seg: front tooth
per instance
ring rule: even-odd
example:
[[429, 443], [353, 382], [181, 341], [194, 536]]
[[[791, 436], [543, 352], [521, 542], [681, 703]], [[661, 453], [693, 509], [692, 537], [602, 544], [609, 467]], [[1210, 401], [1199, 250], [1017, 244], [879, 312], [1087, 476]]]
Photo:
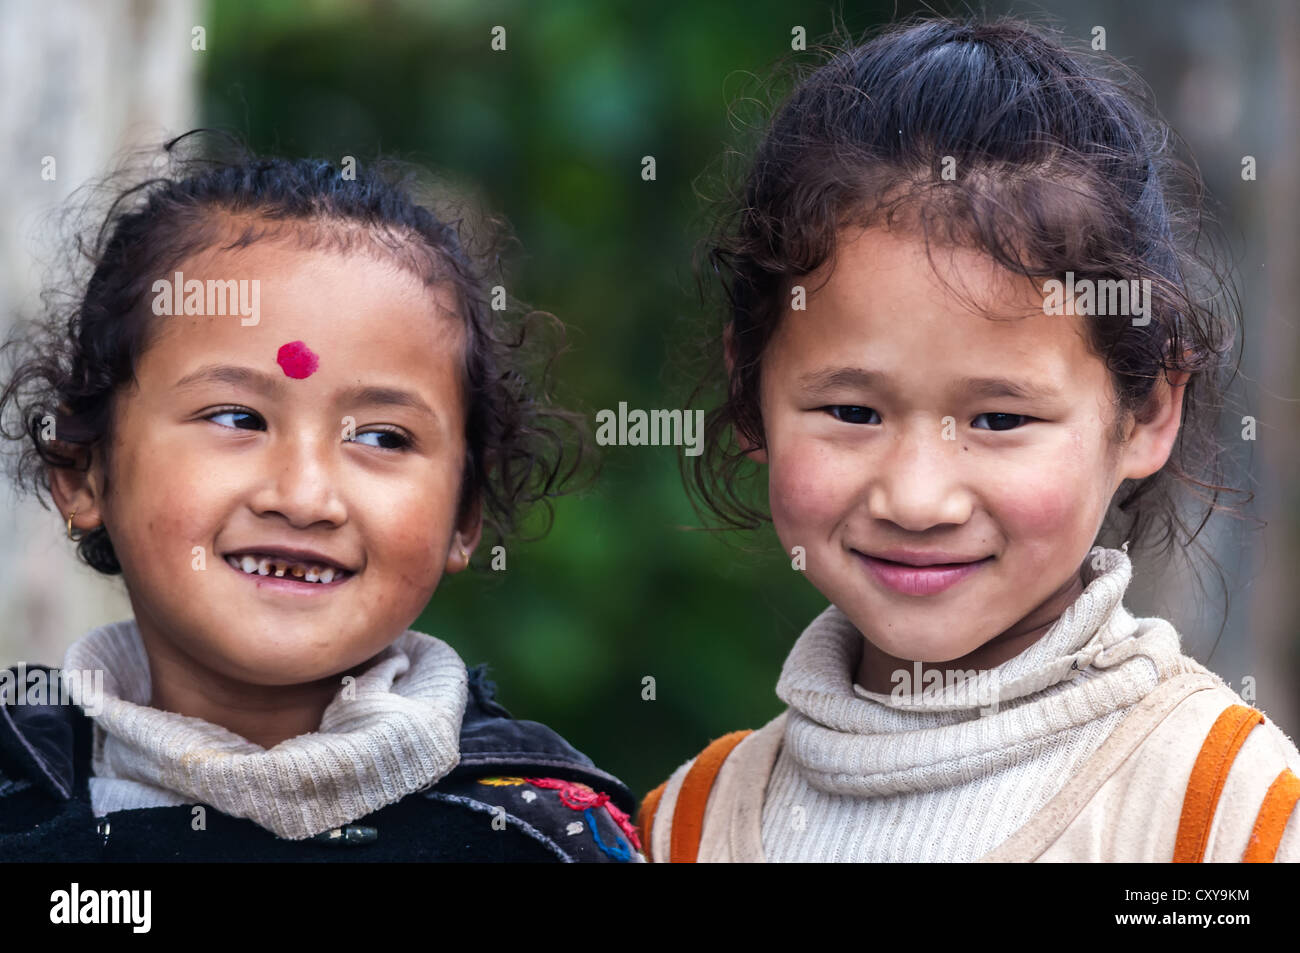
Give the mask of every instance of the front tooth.
[[316, 567], [310, 567], [305, 574], [305, 580], [311, 583], [315, 583], [319, 581], [319, 573]]
[[305, 573], [305, 569], [300, 565], [294, 565], [290, 570], [295, 577], [302, 578]]
[[286, 564], [280, 563], [276, 563], [275, 566], [276, 567], [275, 576], [280, 577], [284, 577], [287, 568]]
[[240, 567], [244, 573], [253, 573], [257, 571], [258, 567], [258, 563], [257, 559], [248, 555], [244, 555], [240, 561]]
[[319, 573], [319, 581], [322, 583], [330, 583], [333, 579], [336, 571], [331, 567], [326, 567]]
[[260, 575], [268, 575], [270, 571], [270, 557], [264, 557], [259, 561], [257, 570]]

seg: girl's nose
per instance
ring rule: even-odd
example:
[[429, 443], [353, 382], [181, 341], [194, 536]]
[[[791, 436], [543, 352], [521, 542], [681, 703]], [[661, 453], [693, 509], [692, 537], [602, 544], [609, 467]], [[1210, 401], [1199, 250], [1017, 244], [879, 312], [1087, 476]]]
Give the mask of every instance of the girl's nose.
[[267, 471], [253, 503], [258, 514], [279, 514], [295, 527], [305, 527], [320, 522], [339, 524], [346, 518], [346, 509], [338, 491], [339, 477], [336, 465], [339, 448], [325, 446], [325, 441], [304, 434], [272, 444], [263, 465]]
[[889, 521], [908, 531], [921, 532], [943, 524], [963, 524], [971, 517], [974, 507], [973, 494], [962, 471], [959, 441], [942, 439], [940, 427], [908, 427], [895, 434], [881, 455], [874, 460], [866, 489], [866, 509], [872, 518]]

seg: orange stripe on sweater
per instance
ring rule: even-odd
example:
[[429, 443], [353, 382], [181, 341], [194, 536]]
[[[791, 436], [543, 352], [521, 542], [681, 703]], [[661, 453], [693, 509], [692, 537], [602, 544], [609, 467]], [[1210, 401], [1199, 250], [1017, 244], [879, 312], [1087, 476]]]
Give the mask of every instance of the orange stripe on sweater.
[[679, 792], [672, 820], [670, 863], [695, 863], [697, 859], [705, 810], [715, 778], [729, 754], [752, 731], [743, 730], [733, 732], [715, 740], [701, 752], [688, 772]]
[[1242, 858], [1243, 862], [1260, 863], [1269, 863], [1273, 862], [1284, 831], [1297, 802], [1300, 798], [1300, 779], [1289, 769], [1284, 768], [1275, 779], [1268, 790], [1258, 815], [1247, 849]]
[[1177, 834], [1173, 862], [1180, 863], [1199, 863], [1203, 861], [1210, 830], [1224, 785], [1236, 755], [1252, 729], [1264, 720], [1262, 713], [1250, 707], [1234, 705], [1224, 710], [1216, 720], [1200, 750], [1188, 782]]
[[653, 822], [660, 800], [668, 782], [665, 781], [646, 795], [641, 803], [637, 817], [637, 824], [639, 833], [644, 849], [644, 855], [648, 861], [653, 862], [651, 835]]

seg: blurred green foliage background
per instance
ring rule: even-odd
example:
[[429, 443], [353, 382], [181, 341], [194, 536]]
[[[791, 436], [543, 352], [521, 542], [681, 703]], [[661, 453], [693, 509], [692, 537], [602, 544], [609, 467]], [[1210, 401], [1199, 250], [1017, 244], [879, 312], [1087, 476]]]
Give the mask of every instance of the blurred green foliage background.
[[[508, 218], [523, 247], [511, 273], [510, 294], [568, 324], [570, 349], [558, 367], [558, 397], [592, 420], [601, 407], [683, 407], [693, 381], [673, 369], [721, 324], [720, 314], [701, 305], [692, 272], [692, 250], [708, 224], [695, 182], [736, 139], [727, 105], [790, 49], [793, 26], [804, 26], [810, 43], [833, 28], [831, 7], [758, 1], [741, 5], [550, 0], [545, 3], [214, 2], [209, 11], [201, 99], [204, 124], [237, 132], [260, 152], [328, 157], [392, 155], [418, 162], [475, 191]], [[677, 447], [606, 447], [599, 479], [590, 489], [559, 501], [554, 531], [540, 542], [509, 544], [506, 573], [484, 570], [447, 579], [414, 627], [452, 643], [468, 664], [487, 661], [503, 702], [515, 715], [548, 723], [641, 795], [718, 734], [763, 723], [782, 709], [773, 691], [783, 659], [799, 632], [826, 602], [795, 570], [771, 531], [744, 538], [700, 531], [679, 477]], [[856, 32], [911, 5], [859, 4], [843, 21]], [[506, 52], [491, 50], [491, 29], [506, 27]], [[655, 156], [657, 180], [643, 182], [641, 159]], [[655, 700], [643, 700], [644, 677], [655, 678]]]

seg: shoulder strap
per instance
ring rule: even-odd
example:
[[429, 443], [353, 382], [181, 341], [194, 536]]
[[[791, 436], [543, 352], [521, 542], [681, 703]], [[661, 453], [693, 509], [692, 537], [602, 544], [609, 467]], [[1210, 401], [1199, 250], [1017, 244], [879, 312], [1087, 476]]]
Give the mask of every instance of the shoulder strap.
[[1220, 796], [1236, 755], [1253, 728], [1264, 720], [1262, 713], [1255, 709], [1240, 705], [1231, 705], [1220, 714], [1204, 741], [1193, 767], [1188, 783], [1176, 838], [1173, 863], [1198, 863], [1202, 862]]
[[[682, 782], [671, 815], [670, 853], [667, 861], [671, 863], [695, 863], [698, 855], [705, 811], [715, 779], [732, 750], [746, 737], [751, 734], [752, 730], [740, 730], [725, 735], [713, 741], [697, 756]], [[669, 782], [665, 781], [646, 796], [641, 805], [638, 817], [638, 824], [648, 857], [650, 857], [652, 829], [660, 800]]]
[[637, 813], [636, 823], [646, 859], [651, 861], [651, 837], [654, 818], [658, 808], [660, 800], [668, 784], [666, 780], [647, 794], [643, 799]]
[[738, 730], [716, 739], [698, 756], [683, 781], [673, 812], [669, 863], [696, 863], [705, 813], [709, 796], [718, 773], [733, 749], [752, 732], [748, 730]]
[[1000, 845], [980, 858], [980, 862], [1036, 862], [1060, 837], [1101, 788], [1166, 719], [1188, 698], [1202, 691], [1213, 690], [1222, 683], [1209, 673], [1186, 672], [1163, 681], [1139, 702], [1057, 793], [1024, 824]]
[[1273, 862], [1284, 831], [1300, 796], [1300, 779], [1289, 768], [1284, 768], [1270, 786], [1260, 810], [1247, 849], [1242, 858], [1243, 862]]

